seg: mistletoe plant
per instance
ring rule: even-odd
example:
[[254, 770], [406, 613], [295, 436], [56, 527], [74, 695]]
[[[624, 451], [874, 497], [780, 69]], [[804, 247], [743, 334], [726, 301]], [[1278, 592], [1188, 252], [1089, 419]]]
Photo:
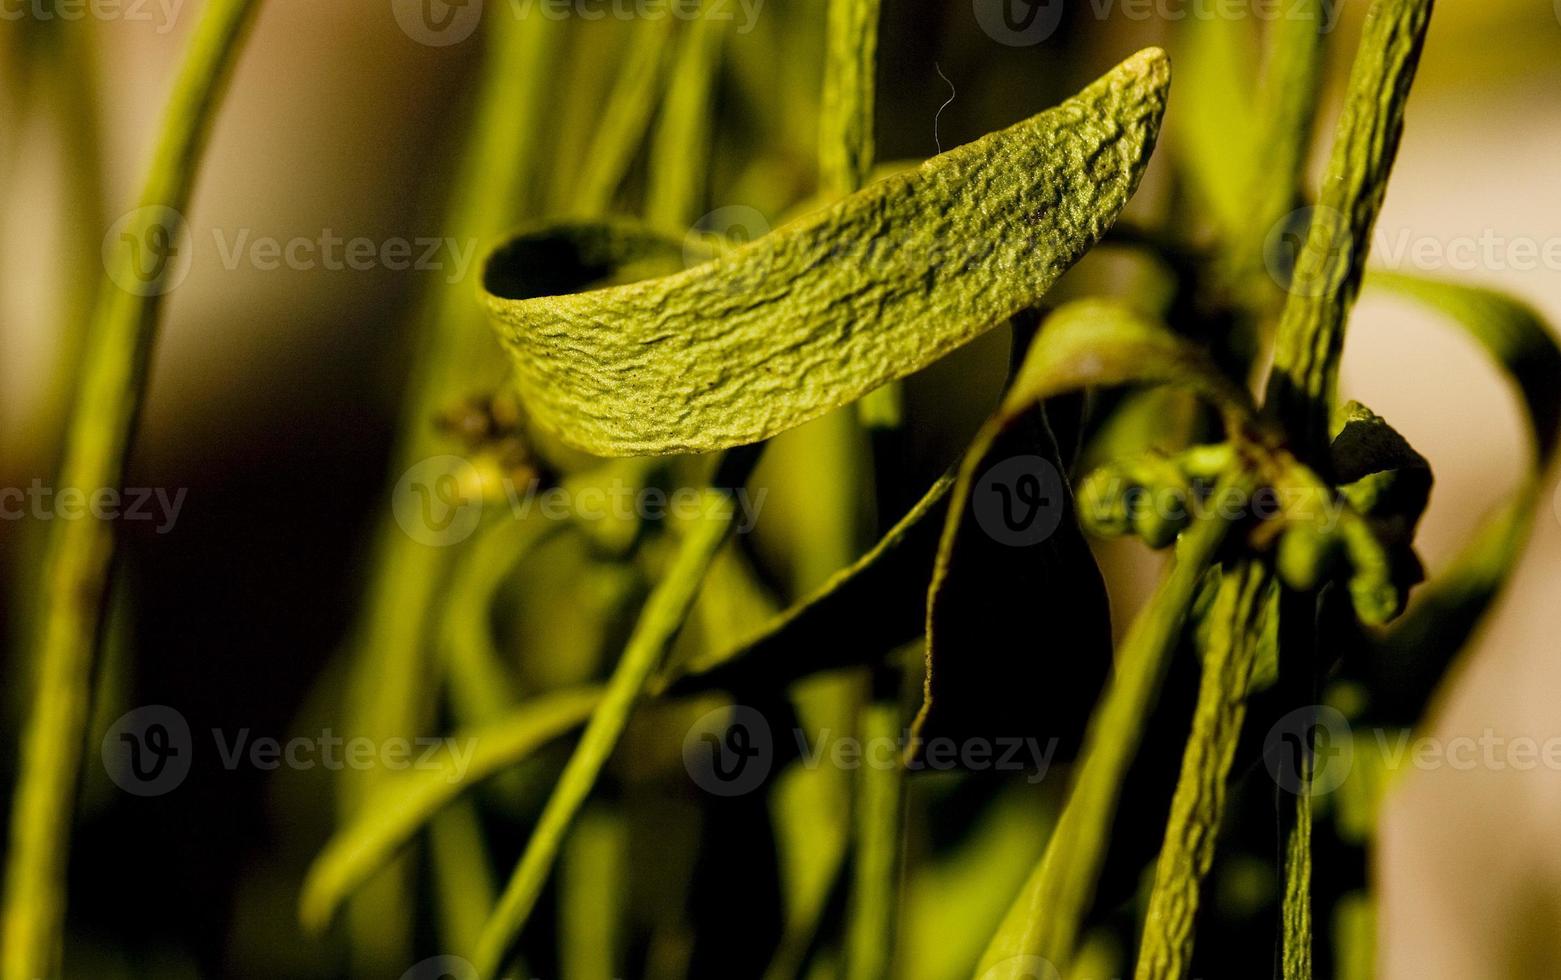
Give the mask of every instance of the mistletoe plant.
[[[577, 526], [497, 520], [458, 548], [433, 548], [384, 525], [342, 696], [354, 731], [379, 738], [451, 724], [475, 739], [472, 757], [424, 772], [349, 774], [340, 785], [340, 824], [302, 883], [302, 924], [323, 931], [343, 906], [356, 970], [404, 969], [419, 908], [436, 910], [440, 943], [480, 977], [499, 977], [523, 955], [584, 977], [629, 943], [594, 925], [623, 881], [592, 862], [591, 842], [633, 808], [631, 758], [686, 731], [690, 706], [760, 705], [781, 717], [832, 719], [866, 737], [912, 733], [897, 764], [848, 775], [800, 772], [766, 785], [772, 846], [719, 835], [701, 860], [769, 864], [771, 880], [730, 901], [778, 905], [779, 926], [763, 948], [738, 950], [677, 909], [649, 912], [652, 935], [676, 922], [726, 975], [922, 975], [905, 957], [909, 781], [936, 739], [1054, 737], [1067, 771], [1031, 850], [1038, 858], [995, 918], [947, 910], [935, 933], [982, 979], [1133, 973], [1142, 980], [1230, 969], [1309, 978], [1320, 955], [1342, 976], [1370, 974], [1362, 822], [1317, 811], [1324, 712], [1375, 725], [1413, 726], [1515, 563], [1557, 439], [1561, 356], [1544, 325], [1522, 305], [1485, 290], [1365, 270], [1433, 2], [1372, 0], [1320, 191], [1304, 188], [1325, 39], [1317, 0], [1266, 27], [1260, 76], [1248, 77], [1231, 22], [1188, 25], [1192, 65], [1174, 96], [1168, 56], [1142, 50], [1057, 107], [909, 168], [875, 166], [878, 0], [829, 0], [815, 197], [790, 222], [746, 244], [705, 253], [687, 234], [709, 177], [697, 148], [711, 145], [723, 40], [711, 17], [680, 28], [638, 24], [571, 195], [539, 202], [537, 130], [562, 42], [551, 23], [496, 24], [450, 225], [496, 244], [478, 295], [452, 286], [427, 301], [398, 469], [439, 452], [469, 455], [479, 497], [522, 470], [574, 489], [699, 479], [697, 515], [654, 529], [637, 519]], [[1350, 312], [1365, 285], [1408, 296], [1469, 333], [1518, 386], [1532, 431], [1533, 469], [1448, 570], [1427, 584], [1412, 543], [1431, 488], [1430, 466], [1386, 420], [1335, 392]], [[57, 525], [38, 622], [39, 690], [15, 812], [5, 923], [6, 977], [49, 975], [60, 943], [65, 843], [111, 539], [101, 526]], [[495, 634], [515, 579], [548, 575], [540, 554], [563, 534], [584, 538], [594, 567], [623, 573], [604, 605], [631, 620], [605, 671], [527, 687]], [[67, 483], [106, 486], [120, 475], [158, 313], [153, 292], [108, 300], [93, 325], [66, 465]], [[916, 487], [903, 460], [915, 420], [899, 383], [998, 326], [1010, 327], [1013, 359], [996, 407], [943, 476]], [[795, 602], [777, 607], [763, 557], [730, 541], [735, 496], [793, 431], [813, 433], [812, 528], [799, 535]], [[185, 70], [145, 202], [179, 211], [252, 2], [212, 0]], [[1229, 935], [1229, 912], [1210, 900], [1219, 860], [1277, 853], [1273, 954], [1238, 964], [1196, 939]], [[1171, 553], [1162, 579], [1118, 643], [1088, 536], [1134, 536]], [[1176, 179], [1198, 221], [1122, 221], [1154, 152], [1168, 99], [1188, 105]], [[1061, 276], [1096, 247], [1124, 252], [1172, 281], [1154, 296], [1052, 296]], [[794, 94], [765, 74], [787, 55], [755, 53], [746, 91], [795, 131]], [[494, 821], [527, 830], [502, 888], [492, 887]], [[557, 952], [531, 923], [559, 861]], [[858, 549], [853, 505], [864, 488], [878, 500], [876, 533]], [[1012, 531], [1040, 511], [1052, 522], [1018, 543], [992, 531], [993, 506]], [[600, 217], [632, 185], [642, 190], [644, 220]], [[1302, 243], [1275, 286], [1270, 229]], [[512, 216], [528, 209], [567, 214], [499, 240]], [[421, 898], [412, 855], [427, 842], [434, 888]], [[775, 13], [810, 40], [819, 10]], [[560, 769], [547, 764], [549, 746], [579, 733]]]

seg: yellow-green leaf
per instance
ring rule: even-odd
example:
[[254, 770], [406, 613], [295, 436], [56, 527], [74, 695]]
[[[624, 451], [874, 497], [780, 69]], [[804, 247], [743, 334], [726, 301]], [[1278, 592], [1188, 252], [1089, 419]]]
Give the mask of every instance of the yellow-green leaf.
[[1137, 186], [1157, 135], [1169, 83], [1169, 65], [1163, 51], [1141, 51], [1065, 104], [879, 183], [714, 261], [672, 276], [580, 292], [654, 252], [666, 256], [666, 245], [617, 227], [575, 226], [523, 235], [502, 246], [489, 260], [483, 286], [497, 329], [514, 358], [520, 390], [534, 419], [575, 447], [602, 455], [643, 455], [713, 450], [764, 440], [926, 366], [1034, 302], [1109, 228]]

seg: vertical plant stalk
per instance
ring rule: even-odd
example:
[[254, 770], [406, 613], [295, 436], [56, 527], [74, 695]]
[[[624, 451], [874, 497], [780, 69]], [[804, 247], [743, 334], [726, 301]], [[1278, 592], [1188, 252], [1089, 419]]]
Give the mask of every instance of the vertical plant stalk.
[[[833, 769], [798, 770], [777, 785], [775, 796], [777, 834], [786, 884], [784, 933], [765, 977], [772, 980], [796, 976], [829, 910], [830, 898], [840, 880], [851, 838], [862, 831], [856, 820], [842, 821], [862, 780]], [[865, 530], [859, 505], [866, 475], [867, 450], [854, 407], [834, 411], [775, 441], [774, 459], [786, 458], [819, 474], [795, 536], [796, 564], [792, 583], [797, 594], [807, 594], [855, 559]], [[878, 21], [878, 0], [828, 0], [808, 4], [797, 16], [806, 19], [828, 4], [824, 24], [823, 86], [816, 127], [821, 195], [844, 198], [862, 185], [872, 162], [873, 77]], [[864, 690], [857, 675], [819, 679], [794, 694], [799, 718], [810, 729], [850, 730], [864, 716]]]
[[582, 815], [564, 850], [560, 864], [558, 893], [560, 897], [558, 949], [561, 975], [582, 980], [606, 980], [625, 975], [619, 961], [625, 944], [623, 921], [627, 901], [625, 852], [627, 847], [628, 821], [622, 812], [592, 805]]
[[609, 211], [618, 190], [644, 140], [660, 98], [676, 21], [669, 19], [637, 25], [623, 68], [615, 83], [598, 130], [586, 160], [579, 187], [567, 204], [572, 212], [593, 217]]
[[[896, 942], [903, 828], [904, 774], [899, 765], [861, 767], [854, 780], [852, 876], [846, 942], [846, 977], [850, 980], [881, 980], [889, 975]], [[881, 0], [829, 0], [824, 89], [820, 133], [820, 175], [825, 194], [844, 197], [864, 187], [875, 161], [876, 74]], [[896, 381], [867, 394], [851, 413], [841, 412], [835, 424], [842, 427], [842, 445], [851, 445], [855, 420], [870, 432], [875, 461], [882, 465], [888, 455], [886, 444], [901, 418], [901, 387]], [[872, 693], [859, 716], [866, 745], [882, 737], [893, 741], [902, 731], [896, 671], [889, 667], [876, 671]], [[871, 475], [881, 501], [887, 498], [889, 472], [879, 464]], [[850, 495], [841, 503], [851, 506]]]
[[[4, 913], [3, 976], [7, 980], [57, 976], [62, 948], [68, 844], [90, 700], [91, 679], [114, 548], [113, 526], [107, 521], [88, 518], [51, 524], [34, 628], [37, 685], [23, 746], [20, 783], [13, 801]], [[257, 2], [253, 0], [212, 0], [206, 6], [174, 85], [140, 204], [112, 258], [111, 280], [139, 288], [105, 285], [88, 331], [58, 488], [78, 488], [85, 492], [121, 486], [134, 426], [144, 394], [161, 301], [173, 264], [164, 246], [178, 238], [177, 213], [187, 208], [215, 112]], [[149, 275], [142, 248], [153, 250], [154, 265]]]
[[1186, 976], [1191, 966], [1201, 886], [1212, 865], [1215, 843], [1225, 809], [1228, 779], [1245, 716], [1247, 689], [1255, 662], [1261, 628], [1260, 618], [1268, 577], [1260, 563], [1242, 562], [1222, 577], [1210, 622], [1196, 708], [1145, 918], [1144, 932], [1135, 974], [1137, 980], [1177, 980]]
[[[1178, 541], [1175, 563], [1123, 640], [1109, 685], [1090, 722], [1076, 780], [1044, 856], [985, 953], [977, 973], [985, 980], [1018, 980], [1034, 970], [1034, 957], [1041, 957], [1066, 974], [1099, 877], [1124, 779], [1136, 753], [1166, 670], [1201, 582], [1230, 526], [1219, 514], [1205, 514]], [[1215, 489], [1215, 501], [1249, 493], [1255, 478], [1243, 468], [1223, 478]]]
[[[883, 980], [892, 975], [891, 966], [896, 945], [904, 819], [904, 777], [896, 752], [892, 766], [865, 760], [857, 778], [854, 819], [855, 840], [853, 893], [846, 945], [846, 980]], [[864, 746], [897, 744], [904, 731], [898, 699], [892, 691], [879, 693], [862, 711], [861, 729]], [[897, 674], [885, 671], [879, 680], [897, 680]]]
[[1313, 939], [1311, 895], [1312, 777], [1312, 748], [1309, 742], [1303, 751], [1298, 776], [1299, 783], [1294, 803], [1294, 822], [1285, 841], [1285, 881], [1281, 912], [1281, 967], [1284, 980], [1309, 980], [1312, 976], [1312, 955]]
[[[876, 76], [881, 0], [828, 0], [828, 44], [820, 134], [820, 176], [823, 189], [827, 195], [846, 196], [864, 187], [875, 163]], [[859, 419], [870, 432], [889, 431], [898, 427], [902, 413], [901, 384], [893, 381], [866, 396], [855, 408]]]
[[[533, 910], [566, 835], [627, 726], [633, 710], [645, 693], [646, 685], [692, 609], [707, 572], [728, 535], [736, 510], [730, 491], [706, 489], [701, 514], [685, 527], [673, 562], [648, 599], [596, 709], [542, 813], [523, 854], [479, 940], [474, 957], [478, 977], [499, 976], [505, 959]], [[726, 457], [718, 483], [734, 488], [743, 485], [758, 454], [756, 449], [741, 449]]]
[[493, 638], [492, 613], [505, 580], [529, 555], [568, 525], [534, 518], [516, 519], [506, 511], [493, 525], [479, 530], [450, 576], [443, 606], [439, 613], [439, 666], [453, 718], [461, 727], [492, 723], [514, 709], [520, 698], [518, 686]]
[[475, 803], [468, 798], [454, 802], [429, 823], [432, 879], [441, 940], [447, 949], [469, 949], [477, 940], [481, 926], [492, 913], [497, 890], [491, 870], [490, 858]]
[[[1267, 563], [1242, 559], [1225, 572], [1214, 613], [1211, 647], [1205, 655], [1197, 708], [1148, 905], [1136, 972], [1138, 979], [1184, 977], [1191, 965], [1202, 884], [1212, 864], [1214, 847], [1224, 808], [1228, 775], [1245, 714], [1245, 693], [1256, 651], [1256, 628], [1274, 579]], [[1299, 198], [1321, 82], [1324, 50], [1321, 0], [1305, 0], [1266, 28], [1264, 73], [1256, 95], [1251, 165], [1243, 171], [1244, 220], [1231, 243], [1230, 258], [1242, 300], [1256, 323], [1268, 319], [1273, 291], [1263, 257], [1266, 233], [1286, 216]]]
[[820, 133], [820, 180], [826, 194], [846, 197], [864, 185], [872, 168], [875, 154], [874, 126], [876, 95], [876, 72], [880, 10], [880, 0], [828, 0], [828, 43]]
[[713, 97], [724, 37], [708, 0], [683, 37], [673, 70], [659, 124], [653, 136], [649, 164], [646, 218], [651, 226], [682, 235], [702, 210], [706, 198], [708, 165], [705, 155], [711, 143]]
[[1287, 428], [1302, 460], [1315, 468], [1326, 463], [1330, 417], [1348, 315], [1358, 295], [1371, 240], [1401, 139], [1407, 102], [1434, 0], [1375, 0], [1368, 13], [1357, 59], [1354, 64], [1328, 170], [1278, 330], [1274, 366], [1268, 389], [1269, 408]]
[[[12, 57], [26, 74], [14, 79], [18, 83], [50, 80], [18, 98], [18, 109], [34, 100], [51, 100], [52, 124], [62, 139], [66, 164], [62, 189], [61, 245], [56, 266], [61, 273], [56, 292], [61, 301], [49, 313], [57, 321], [56, 346], [44, 391], [22, 426], [34, 443], [14, 446], [13, 457], [34, 462], [44, 473], [57, 472], [81, 369], [86, 336], [98, 303], [103, 271], [100, 243], [106, 216], [100, 113], [97, 104], [100, 71], [95, 33], [59, 21], [39, 32], [32, 50], [8, 51], [0, 40], [0, 58]], [[14, 649], [27, 650], [34, 628], [29, 618], [40, 608], [38, 577], [28, 574], [11, 578], [11, 606], [17, 611], [10, 623]], [[42, 562], [46, 544], [45, 524], [31, 523], [17, 527], [14, 568], [34, 568]], [[19, 659], [12, 699], [20, 709], [20, 690], [30, 685], [34, 664]], [[10, 146], [0, 146], [0, 181], [11, 175]], [[19, 113], [12, 126], [21, 131], [26, 121]]]
[[1378, 974], [1376, 955], [1376, 906], [1373, 898], [1366, 891], [1358, 891], [1344, 897], [1336, 908], [1333, 919], [1335, 934], [1335, 977], [1339, 980], [1373, 980]]
[[[68, 165], [65, 176], [65, 222], [64, 285], [69, 293], [56, 314], [61, 317], [57, 351], [34, 431], [45, 433], [51, 452], [63, 432], [81, 368], [85, 335], [97, 304], [102, 272], [99, 244], [105, 213], [100, 115], [97, 103], [99, 80], [97, 46], [93, 33], [59, 24], [47, 37], [53, 81], [49, 92], [58, 99], [56, 120], [63, 139]], [[59, 460], [49, 459], [52, 470]]]
[[[1274, 365], [1268, 384], [1266, 410], [1284, 426], [1299, 458], [1326, 475], [1330, 419], [1349, 312], [1358, 296], [1371, 241], [1402, 135], [1407, 102], [1433, 8], [1433, 0], [1374, 0], [1367, 16], [1325, 180], [1303, 250], [1298, 259], [1276, 338]], [[1310, 842], [1312, 813], [1307, 774], [1296, 800], [1293, 825], [1284, 828], [1286, 887], [1282, 910], [1281, 961], [1286, 980], [1302, 980], [1311, 976]], [[1281, 629], [1281, 643], [1314, 645], [1314, 637], [1291, 635], [1311, 628], [1310, 619], [1305, 627]], [[1280, 664], [1297, 662], [1290, 651], [1280, 650]], [[1316, 668], [1308, 656], [1301, 669], [1310, 672]]]
[[[463, 240], [492, 241], [525, 212], [537, 169], [540, 122], [562, 31], [544, 20], [496, 16], [488, 19], [488, 50], [463, 167], [450, 208], [449, 233]], [[435, 626], [438, 589], [456, 549], [428, 546], [404, 534], [387, 512], [377, 536], [376, 556], [356, 637], [357, 660], [349, 697], [349, 728], [376, 739], [411, 736], [432, 712], [430, 650]], [[492, 365], [502, 362], [481, 312], [473, 302], [471, 281], [444, 284], [424, 297], [393, 473], [451, 447], [436, 433], [432, 419], [453, 400], [500, 379]], [[349, 927], [352, 943], [366, 973], [403, 969], [407, 957], [397, 948], [411, 921], [405, 896], [406, 862], [401, 862], [353, 899]], [[378, 772], [350, 773], [340, 782], [342, 814], [350, 817]]]
[[1263, 74], [1255, 98], [1255, 163], [1246, 173], [1247, 219], [1241, 227], [1248, 234], [1234, 245], [1237, 272], [1249, 281], [1260, 283], [1263, 291], [1249, 303], [1272, 316], [1274, 284], [1265, 266], [1264, 247], [1267, 234], [1295, 207], [1301, 192], [1323, 75], [1325, 49], [1323, 0], [1302, 0], [1267, 26]]

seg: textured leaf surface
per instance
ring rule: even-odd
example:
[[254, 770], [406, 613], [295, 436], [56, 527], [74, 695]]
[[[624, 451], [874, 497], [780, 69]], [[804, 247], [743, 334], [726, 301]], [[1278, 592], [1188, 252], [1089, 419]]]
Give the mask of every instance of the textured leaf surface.
[[1202, 655], [1202, 670], [1196, 711], [1184, 755], [1145, 916], [1144, 936], [1136, 969], [1137, 980], [1189, 976], [1202, 887], [1213, 862], [1215, 842], [1225, 811], [1228, 777], [1231, 771], [1246, 714], [1246, 696], [1263, 630], [1260, 618], [1267, 608], [1259, 592], [1273, 586], [1258, 564], [1243, 563], [1221, 579], [1213, 609], [1198, 631]]
[[533, 418], [577, 448], [603, 455], [643, 455], [712, 450], [761, 441], [920, 369], [1036, 301], [1111, 225], [1139, 183], [1159, 128], [1170, 78], [1164, 53], [1151, 48], [1128, 60], [1067, 103], [934, 159], [913, 172], [893, 176], [725, 257], [672, 276], [580, 292], [656, 250], [647, 237], [612, 229], [575, 227], [524, 235], [501, 247], [488, 261], [485, 299], [517, 368], [518, 383]]
[[1300, 255], [1276, 340], [1274, 368], [1269, 381], [1269, 408], [1286, 424], [1304, 462], [1315, 464], [1326, 451], [1330, 410], [1334, 398], [1348, 317], [1358, 295], [1371, 240], [1403, 132], [1408, 95], [1416, 71], [1432, 9], [1432, 0], [1378, 0], [1369, 9], [1358, 56], [1354, 65], [1328, 169], [1303, 251]]

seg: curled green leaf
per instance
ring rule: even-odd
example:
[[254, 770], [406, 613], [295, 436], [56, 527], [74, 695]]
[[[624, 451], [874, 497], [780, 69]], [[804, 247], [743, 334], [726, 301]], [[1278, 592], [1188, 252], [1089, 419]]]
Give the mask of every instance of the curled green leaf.
[[855, 400], [883, 384], [915, 372], [1035, 302], [1109, 228], [1136, 188], [1157, 135], [1169, 83], [1169, 63], [1161, 50], [1141, 51], [1065, 104], [885, 180], [719, 259], [672, 276], [588, 290], [658, 248], [647, 236], [610, 228], [577, 226], [523, 235], [502, 246], [488, 261], [484, 298], [516, 366], [518, 384], [533, 418], [574, 447], [606, 456], [708, 451], [760, 441]]
[[1405, 275], [1373, 272], [1367, 281], [1440, 311], [1481, 345], [1514, 386], [1524, 406], [1533, 454], [1529, 470], [1511, 497], [1492, 512], [1446, 571], [1432, 579], [1415, 605], [1394, 628], [1372, 642], [1353, 668], [1371, 679], [1373, 698], [1368, 710], [1373, 720], [1408, 725], [1417, 723], [1442, 678], [1507, 581], [1525, 543], [1542, 490], [1543, 475], [1555, 458], [1561, 427], [1561, 349], [1539, 315], [1525, 305], [1493, 291]]

